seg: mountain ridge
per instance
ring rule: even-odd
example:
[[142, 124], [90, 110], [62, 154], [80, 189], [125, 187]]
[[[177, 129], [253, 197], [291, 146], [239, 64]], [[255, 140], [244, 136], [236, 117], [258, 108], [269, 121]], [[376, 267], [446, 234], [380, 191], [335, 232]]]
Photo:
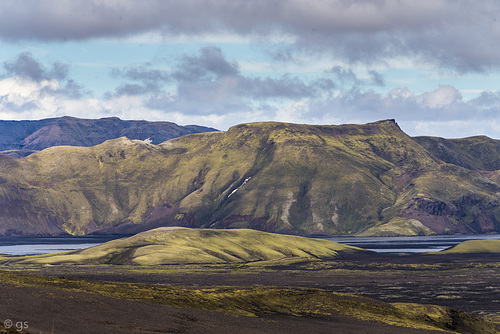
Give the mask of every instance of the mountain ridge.
[[448, 139], [436, 137], [428, 137], [421, 136], [412, 138], [421, 145], [428, 151], [442, 161], [460, 166], [469, 169], [492, 171], [496, 170], [500, 170], [500, 140], [496, 140], [485, 136], [475, 136], [457, 139]]
[[53, 146], [93, 146], [103, 143], [104, 141], [125, 136], [131, 139], [148, 139], [155, 144], [187, 134], [210, 131], [216, 131], [215, 129], [201, 126], [193, 125], [180, 126], [171, 122], [159, 121], [153, 122], [141, 120], [122, 120], [116, 117], [110, 117], [98, 119], [87, 119], [66, 116], [56, 118], [28, 121], [0, 121], [0, 152], [15, 157], [22, 157]]
[[318, 234], [333, 235], [414, 235], [500, 232], [500, 171], [470, 169], [443, 161], [401, 130], [393, 119], [360, 125], [308, 125], [274, 122], [247, 123], [233, 126], [226, 132], [206, 132], [179, 137], [156, 145], [126, 138], [114, 139], [92, 147], [53, 147], [20, 159], [0, 158], [0, 234], [42, 234], [135, 233], [161, 226], [175, 226], [213, 228], [250, 228], [264, 231], [304, 235]]

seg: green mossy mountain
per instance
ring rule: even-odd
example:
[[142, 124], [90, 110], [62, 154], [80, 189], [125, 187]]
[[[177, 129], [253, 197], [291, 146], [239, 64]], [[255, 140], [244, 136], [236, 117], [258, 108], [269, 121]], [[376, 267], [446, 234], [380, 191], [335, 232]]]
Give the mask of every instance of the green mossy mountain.
[[500, 170], [500, 140], [496, 140], [483, 136], [476, 136], [460, 139], [447, 139], [435, 137], [414, 137], [413, 139], [422, 146], [429, 152], [444, 162], [475, 170], [495, 171]]
[[[135, 233], [161, 226], [177, 226], [211, 228], [250, 228], [265, 231], [306, 235], [315, 234], [342, 235], [414, 235], [500, 232], [500, 187], [498, 170], [477, 170], [444, 161], [403, 132], [392, 119], [363, 125], [318, 126], [270, 122], [243, 124], [232, 127], [226, 132], [209, 132], [183, 136], [154, 146], [143, 141], [120, 138], [92, 147], [52, 147], [18, 160], [0, 155], [0, 234], [42, 234]], [[492, 164], [489, 159], [474, 164]]]
[[178, 227], [162, 227], [139, 233], [133, 236], [107, 242], [103, 244], [85, 249], [66, 252], [22, 257], [12, 257], [0, 258], [0, 263], [37, 264], [115, 264], [146, 265], [185, 264], [229, 263], [241, 263], [259, 261], [279, 260], [287, 258], [305, 258], [324, 259], [333, 258], [345, 254], [370, 253], [370, 251], [325, 240], [257, 231], [248, 229], [215, 230], [211, 229], [193, 229]]

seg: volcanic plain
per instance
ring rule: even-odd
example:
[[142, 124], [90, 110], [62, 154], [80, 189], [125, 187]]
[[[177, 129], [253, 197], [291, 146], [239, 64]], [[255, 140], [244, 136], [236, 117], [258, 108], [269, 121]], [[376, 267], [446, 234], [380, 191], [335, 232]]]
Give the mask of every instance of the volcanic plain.
[[[159, 228], [83, 250], [27, 257], [5, 256], [0, 257], [0, 315], [16, 323], [29, 325], [23, 332], [37, 333], [256, 333], [497, 333], [500, 329], [500, 267], [497, 245], [480, 243], [472, 246], [481, 252], [470, 251], [470, 245], [457, 246], [458, 251], [412, 255], [383, 255], [327, 241], [246, 230], [206, 230], [179, 228]], [[162, 255], [172, 245], [184, 251], [176, 254], [178, 260]], [[181, 253], [195, 254], [194, 258], [179, 257]]]

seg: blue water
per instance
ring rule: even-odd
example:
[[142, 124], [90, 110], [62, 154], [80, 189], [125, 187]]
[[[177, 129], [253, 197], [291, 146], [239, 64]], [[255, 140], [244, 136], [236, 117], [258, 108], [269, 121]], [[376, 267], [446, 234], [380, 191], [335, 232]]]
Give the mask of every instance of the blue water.
[[67, 251], [91, 247], [112, 240], [123, 237], [123, 235], [110, 235], [100, 236], [81, 236], [77, 237], [73, 236], [45, 237], [24, 237], [20, 236], [4, 237], [0, 237], [0, 254], [19, 255], [33, 255]]
[[321, 239], [329, 240], [374, 251], [380, 253], [417, 253], [435, 251], [440, 251], [451, 247], [468, 240], [495, 239], [500, 239], [500, 234], [482, 234], [480, 235], [451, 235], [429, 236], [397, 237], [321, 237]]

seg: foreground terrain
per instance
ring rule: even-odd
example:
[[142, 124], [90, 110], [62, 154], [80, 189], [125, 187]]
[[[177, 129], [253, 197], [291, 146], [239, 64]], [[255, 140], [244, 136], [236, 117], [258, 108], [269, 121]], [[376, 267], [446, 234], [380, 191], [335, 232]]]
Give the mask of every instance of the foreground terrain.
[[498, 240], [465, 242], [445, 252], [410, 255], [382, 255], [328, 241], [245, 230], [206, 230], [178, 228], [160, 228], [127, 238], [115, 240], [83, 250], [32, 256], [0, 256], [0, 316], [24, 327], [29, 332], [85, 333], [92, 332], [127, 333], [232, 333], [236, 331], [243, 333], [328, 333], [334, 331], [342, 333], [428, 333], [432, 332], [467, 333], [497, 333], [500, 329], [500, 269]]
[[0, 273], [0, 288], [1, 292], [0, 315], [19, 321], [28, 321], [33, 331], [50, 331], [53, 325], [57, 332], [82, 333], [93, 331], [120, 333], [140, 333], [163, 332], [198, 333], [202, 332], [229, 333], [241, 326], [241, 332], [274, 333], [327, 333], [335, 329], [343, 333], [414, 333], [424, 332], [495, 333], [499, 330], [500, 290], [499, 286], [500, 268], [497, 256], [477, 255], [467, 257], [450, 255], [376, 256], [349, 257], [330, 260], [294, 259], [237, 264], [182, 265], [144, 266], [112, 265], [49, 266], [12, 264], [4, 267]]

